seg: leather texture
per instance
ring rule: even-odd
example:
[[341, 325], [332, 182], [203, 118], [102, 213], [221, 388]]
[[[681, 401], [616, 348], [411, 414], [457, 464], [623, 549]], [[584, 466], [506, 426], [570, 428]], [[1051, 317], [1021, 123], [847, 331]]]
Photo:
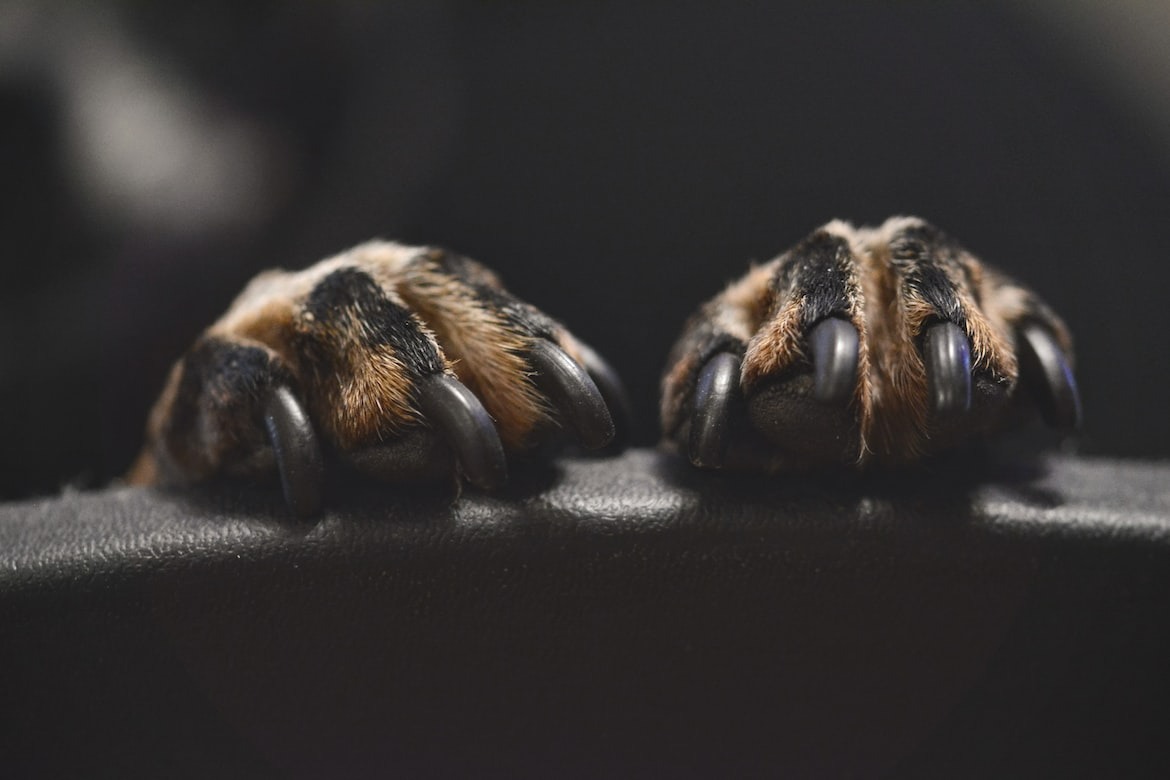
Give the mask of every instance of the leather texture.
[[1157, 776], [1170, 769], [1165, 740], [1170, 694], [1170, 464], [1052, 457], [1029, 466], [958, 459], [897, 476], [740, 478], [701, 473], [653, 451], [635, 450], [606, 460], [562, 460], [547, 470], [520, 470], [504, 495], [413, 490], [340, 482], [330, 485], [326, 515], [308, 524], [286, 518], [277, 492], [224, 487], [183, 494], [119, 488], [0, 506], [0, 658], [5, 678], [0, 753], [5, 776], [427, 777], [482, 776], [1048, 777]]

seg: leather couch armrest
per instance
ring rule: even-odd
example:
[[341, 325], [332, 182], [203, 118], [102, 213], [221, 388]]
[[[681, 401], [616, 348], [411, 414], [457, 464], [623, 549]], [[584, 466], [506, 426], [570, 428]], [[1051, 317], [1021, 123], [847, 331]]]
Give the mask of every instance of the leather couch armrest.
[[151, 776], [630, 775], [900, 776], [1127, 776], [1168, 769], [1164, 729], [1170, 721], [1170, 465], [1055, 457], [1032, 469], [954, 463], [895, 477], [746, 479], [698, 473], [652, 451], [636, 450], [605, 460], [564, 460], [547, 472], [522, 477], [505, 495], [438, 495], [373, 486], [334, 486], [326, 516], [310, 524], [285, 519], [276, 494], [224, 488], [185, 494], [117, 488], [0, 506], [0, 660], [5, 671], [0, 756], [17, 774]]

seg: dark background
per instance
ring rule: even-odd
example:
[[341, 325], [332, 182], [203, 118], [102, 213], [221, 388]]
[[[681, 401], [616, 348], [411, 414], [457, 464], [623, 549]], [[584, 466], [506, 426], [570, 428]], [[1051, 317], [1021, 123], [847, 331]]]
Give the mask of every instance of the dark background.
[[627, 382], [638, 417], [638, 443], [656, 440], [657, 381], [665, 354], [686, 315], [754, 260], [766, 260], [832, 217], [871, 223], [900, 212], [924, 216], [1036, 289], [1066, 318], [1078, 340], [1079, 377], [1086, 410], [1081, 452], [1144, 457], [1170, 456], [1170, 415], [1166, 413], [1167, 249], [1170, 245], [1170, 132], [1143, 98], [1161, 87], [1143, 77], [1124, 34], [1143, 31], [1124, 3], [1110, 5], [1115, 18], [1065, 18], [1060, 8], [986, 3], [550, 3], [57, 5], [25, 2], [0, 5], [0, 216], [5, 258], [0, 295], [0, 398], [3, 402], [1, 495], [8, 498], [102, 483], [124, 471], [137, 449], [146, 413], [171, 363], [255, 271], [273, 265], [300, 267], [372, 236], [448, 246], [496, 267], [514, 292], [538, 304], [608, 356]]

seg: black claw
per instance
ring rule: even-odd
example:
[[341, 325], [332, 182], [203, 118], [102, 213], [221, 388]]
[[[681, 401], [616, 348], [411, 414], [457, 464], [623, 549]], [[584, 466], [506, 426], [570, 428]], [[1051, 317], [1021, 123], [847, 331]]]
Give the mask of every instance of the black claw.
[[855, 327], [848, 321], [835, 317], [828, 317], [813, 327], [808, 336], [814, 370], [814, 384], [813, 395], [819, 401], [826, 403], [838, 403], [850, 397], [856, 385], [859, 356], [859, 336]]
[[530, 363], [536, 372], [533, 379], [538, 388], [547, 396], [564, 416], [577, 435], [582, 445], [588, 449], [597, 449], [605, 446], [613, 440], [615, 433], [614, 422], [601, 392], [585, 370], [563, 350], [549, 341], [538, 338], [533, 345], [528, 355]]
[[507, 478], [507, 466], [503, 447], [493, 421], [477, 397], [456, 379], [448, 375], [436, 373], [421, 378], [416, 385], [416, 400], [427, 421], [441, 432], [445, 440], [454, 450], [463, 474], [472, 484], [484, 489], [492, 489], [503, 484]]
[[972, 382], [970, 344], [964, 331], [951, 321], [935, 322], [927, 328], [923, 345], [923, 355], [926, 371], [929, 393], [935, 414], [940, 416], [967, 412], [971, 408], [972, 392]]
[[1019, 329], [1018, 348], [1021, 382], [1030, 387], [1045, 422], [1052, 427], [1070, 429], [1079, 427], [1082, 416], [1082, 407], [1075, 379], [1068, 359], [1051, 334], [1040, 325], [1030, 324]]
[[577, 349], [586, 370], [600, 392], [613, 420], [615, 432], [612, 444], [620, 447], [625, 446], [630, 436], [633, 423], [632, 407], [622, 381], [614, 369], [594, 349], [577, 340]]
[[703, 468], [720, 468], [723, 464], [729, 438], [732, 407], [740, 393], [740, 358], [730, 353], [720, 353], [707, 362], [700, 373], [695, 388], [689, 443], [689, 458], [695, 466]]
[[305, 410], [290, 388], [279, 384], [273, 390], [264, 408], [264, 423], [266, 432], [275, 454], [286, 502], [295, 516], [304, 518], [316, 514], [321, 507], [323, 474], [323, 460], [314, 430]]

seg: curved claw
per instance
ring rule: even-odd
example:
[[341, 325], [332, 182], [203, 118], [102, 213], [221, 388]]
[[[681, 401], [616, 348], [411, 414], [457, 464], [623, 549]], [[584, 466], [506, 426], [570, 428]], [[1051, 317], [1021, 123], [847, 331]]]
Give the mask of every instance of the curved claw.
[[1020, 328], [1018, 343], [1021, 377], [1032, 389], [1043, 418], [1049, 426], [1068, 429], [1079, 427], [1082, 416], [1082, 407], [1075, 379], [1066, 355], [1049, 332], [1039, 325], [1031, 324]]
[[615, 433], [614, 422], [600, 390], [584, 369], [563, 350], [548, 340], [536, 339], [527, 357], [536, 372], [532, 380], [563, 414], [576, 433], [582, 445], [589, 449], [597, 449], [605, 446], [613, 440]]
[[824, 403], [838, 403], [849, 398], [856, 386], [859, 357], [859, 336], [857, 330], [849, 321], [836, 317], [829, 317], [816, 324], [809, 333], [808, 340], [811, 349], [814, 372], [813, 397]]
[[708, 361], [699, 374], [695, 390], [689, 442], [689, 457], [695, 466], [703, 468], [720, 468], [723, 464], [729, 438], [732, 405], [739, 396], [740, 358], [730, 353], [720, 353]]
[[616, 371], [593, 348], [579, 341], [574, 344], [588, 374], [599, 390], [613, 420], [615, 432], [612, 444], [624, 446], [630, 435], [633, 423], [632, 407], [624, 386]]
[[940, 416], [966, 412], [971, 408], [972, 394], [972, 382], [970, 344], [964, 331], [951, 321], [933, 323], [926, 330], [923, 346], [923, 354], [930, 398], [934, 412]]
[[264, 407], [264, 427], [275, 454], [285, 499], [292, 513], [298, 517], [308, 517], [317, 513], [321, 505], [323, 476], [323, 460], [314, 430], [305, 409], [289, 387], [279, 384], [273, 390]]
[[477, 397], [455, 378], [444, 374], [430, 374], [419, 379], [416, 385], [416, 402], [428, 421], [441, 432], [445, 441], [453, 448], [463, 473], [472, 484], [484, 489], [493, 489], [507, 480], [507, 466], [503, 447], [493, 421]]

